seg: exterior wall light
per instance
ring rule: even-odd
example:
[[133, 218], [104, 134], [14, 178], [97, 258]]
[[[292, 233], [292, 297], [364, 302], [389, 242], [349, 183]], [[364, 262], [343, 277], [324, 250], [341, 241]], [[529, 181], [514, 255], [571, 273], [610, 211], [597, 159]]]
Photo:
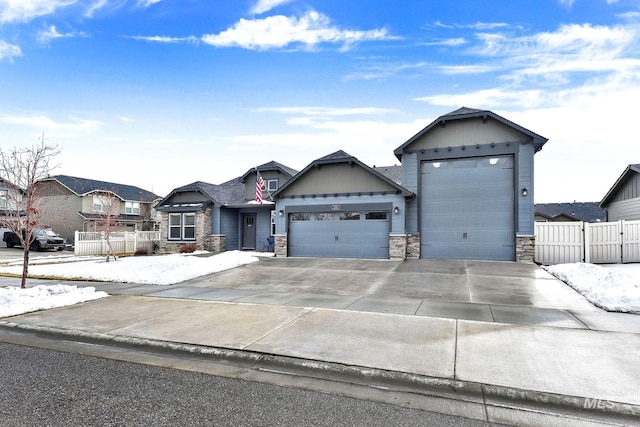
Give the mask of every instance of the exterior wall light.
[[522, 188], [521, 193], [523, 197], [526, 197], [528, 195], [528, 191], [527, 188]]
[[399, 214], [400, 210], [399, 207], [395, 206], [393, 210], [394, 214]]
[[284, 212], [283, 210], [279, 210], [278, 215], [282, 217], [283, 215], [284, 217]]

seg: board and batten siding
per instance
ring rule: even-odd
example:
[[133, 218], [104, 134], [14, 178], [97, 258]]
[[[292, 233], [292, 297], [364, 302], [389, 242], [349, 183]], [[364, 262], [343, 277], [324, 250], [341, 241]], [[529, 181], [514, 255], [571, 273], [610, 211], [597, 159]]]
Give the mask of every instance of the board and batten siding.
[[[419, 163], [417, 153], [407, 153], [402, 156], [402, 182], [404, 187], [415, 194], [418, 194], [419, 188], [418, 180], [419, 174]], [[419, 198], [415, 198], [408, 201], [406, 205], [407, 210], [406, 215], [407, 228], [406, 229], [407, 234], [418, 234], [418, 224]]]
[[[533, 183], [534, 183], [534, 148], [533, 144], [520, 144], [518, 153], [516, 155], [516, 174], [515, 193], [517, 201], [517, 209], [516, 234], [523, 235], [533, 235], [535, 231], [534, 228], [534, 217], [535, 213]], [[528, 193], [525, 197], [522, 194], [522, 189], [526, 188]]]
[[640, 220], [640, 197], [622, 201], [610, 202], [606, 207], [608, 221], [629, 220]]
[[387, 182], [382, 179], [376, 177], [370, 172], [356, 164], [340, 163], [335, 164], [324, 164], [309, 170], [302, 176], [300, 176], [292, 186], [286, 190], [286, 196], [294, 196], [325, 195], [351, 193], [361, 193], [387, 191], [395, 192], [397, 190]]
[[496, 120], [488, 117], [485, 123], [479, 118], [470, 119], [445, 122], [445, 126], [435, 126], [422, 136], [411, 144], [411, 150], [470, 146], [511, 141], [521, 141], [528, 138], [519, 131]]
[[239, 243], [240, 231], [239, 216], [237, 210], [220, 209], [220, 234], [225, 235], [226, 250], [239, 250]]

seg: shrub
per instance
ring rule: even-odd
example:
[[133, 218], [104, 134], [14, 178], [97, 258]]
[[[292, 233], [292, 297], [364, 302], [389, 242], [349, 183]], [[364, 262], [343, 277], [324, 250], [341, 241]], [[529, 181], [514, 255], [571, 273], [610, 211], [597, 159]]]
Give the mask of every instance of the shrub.
[[196, 249], [196, 245], [193, 243], [190, 243], [186, 244], [182, 244], [179, 248], [179, 253], [193, 253]]
[[136, 256], [141, 256], [148, 255], [149, 252], [147, 248], [141, 247], [142, 248], [137, 248], [134, 254]]

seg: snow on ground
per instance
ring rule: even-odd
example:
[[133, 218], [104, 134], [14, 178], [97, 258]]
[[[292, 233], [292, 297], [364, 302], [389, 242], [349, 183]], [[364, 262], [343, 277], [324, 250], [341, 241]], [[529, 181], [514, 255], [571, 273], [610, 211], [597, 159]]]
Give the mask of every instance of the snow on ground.
[[24, 289], [17, 287], [0, 288], [0, 317], [11, 316], [46, 309], [71, 305], [79, 303], [109, 296], [106, 292], [96, 291], [94, 287], [80, 288], [76, 286], [62, 285], [58, 285], [48, 286], [40, 285]]
[[[266, 256], [274, 254], [261, 254], [236, 251], [230, 251], [213, 256], [197, 256], [201, 253], [185, 254], [175, 254], [156, 256], [135, 256], [118, 258], [107, 263], [103, 258], [80, 258], [72, 263], [69, 256], [48, 258], [49, 263], [39, 260], [33, 265], [29, 265], [29, 275], [47, 277], [147, 284], [166, 285], [177, 283], [193, 278], [225, 270], [258, 261], [257, 255]], [[52, 286], [35, 286], [24, 289], [13, 287], [0, 287], [0, 317], [10, 316], [45, 309], [69, 305], [108, 296], [105, 292], [97, 292], [94, 287], [83, 288], [61, 284]], [[22, 260], [5, 262], [0, 265], [0, 273], [22, 275]]]
[[593, 304], [608, 311], [626, 312], [640, 314], [640, 264], [610, 264], [598, 265], [586, 263], [573, 263], [571, 264], [561, 264], [542, 267], [547, 271], [573, 288]]
[[[76, 258], [68, 256], [47, 257], [46, 261], [40, 259], [28, 267], [30, 275], [46, 277], [162, 285], [174, 284], [196, 277], [217, 272], [258, 261], [258, 256], [273, 256], [273, 254], [231, 251], [213, 256], [196, 256], [202, 254], [176, 254], [156, 256], [124, 257], [107, 263], [103, 258]], [[640, 314], [640, 264], [600, 265], [577, 263], [542, 267], [547, 271], [570, 286], [583, 295], [593, 304], [606, 310]], [[94, 288], [81, 288], [61, 284], [53, 286], [36, 286], [23, 289], [12, 287], [0, 288], [0, 317], [18, 314], [77, 303], [107, 296], [105, 292], [96, 292]], [[21, 260], [0, 263], [0, 273], [22, 274]]]

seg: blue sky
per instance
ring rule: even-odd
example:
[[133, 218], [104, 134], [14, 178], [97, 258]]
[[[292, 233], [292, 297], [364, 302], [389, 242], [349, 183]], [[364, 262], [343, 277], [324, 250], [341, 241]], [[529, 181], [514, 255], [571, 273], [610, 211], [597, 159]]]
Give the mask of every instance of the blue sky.
[[634, 128], [637, 121], [636, 100], [640, 99], [640, 0], [430, 1], [338, 0], [0, 0], [0, 147], [33, 145], [43, 133], [47, 143], [61, 146], [56, 173], [136, 185], [164, 196], [174, 188], [198, 180], [217, 184], [241, 175], [253, 166], [273, 160], [300, 170], [317, 158], [341, 149], [374, 166], [399, 164], [392, 151], [439, 116], [463, 106], [490, 110], [550, 140], [536, 156], [535, 202], [600, 201], [629, 163], [640, 163], [640, 144]]

